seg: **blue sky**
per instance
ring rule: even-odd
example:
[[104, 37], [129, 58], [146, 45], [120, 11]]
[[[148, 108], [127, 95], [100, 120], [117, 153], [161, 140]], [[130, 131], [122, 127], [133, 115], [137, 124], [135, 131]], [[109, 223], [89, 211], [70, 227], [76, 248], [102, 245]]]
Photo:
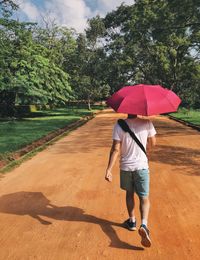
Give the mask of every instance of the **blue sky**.
[[83, 32], [87, 25], [87, 19], [99, 14], [100, 16], [104, 16], [106, 13], [111, 11], [115, 9], [123, 2], [128, 5], [133, 4], [135, 0], [17, 0], [20, 8], [16, 15], [20, 20], [31, 21], [40, 23], [42, 19], [40, 18], [43, 17], [51, 21], [54, 20], [58, 25], [63, 25], [74, 28], [79, 32]]

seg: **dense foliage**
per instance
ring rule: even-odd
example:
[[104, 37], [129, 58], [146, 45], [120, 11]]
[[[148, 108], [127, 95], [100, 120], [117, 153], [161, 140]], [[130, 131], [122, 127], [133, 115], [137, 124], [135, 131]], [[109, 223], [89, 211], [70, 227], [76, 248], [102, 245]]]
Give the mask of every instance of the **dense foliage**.
[[200, 2], [193, 0], [181, 0], [171, 1], [163, 0], [159, 1], [149, 0], [137, 0], [134, 5], [130, 6], [121, 5], [118, 9], [110, 13], [103, 19], [106, 29], [104, 36], [107, 42], [106, 47], [109, 54], [107, 60], [110, 71], [108, 78], [114, 92], [117, 85], [120, 87], [128, 82], [137, 83], [141, 82], [155, 84], [160, 84], [177, 92], [183, 99], [185, 105], [200, 106], [199, 98], [200, 94], [199, 79], [200, 81], [200, 51]]
[[23, 23], [12, 19], [12, 14], [17, 7], [15, 1], [9, 0], [0, 1], [0, 103], [1, 113], [13, 115], [15, 104], [37, 104], [60, 105], [72, 100], [86, 100], [90, 109], [90, 102], [103, 99], [125, 85], [141, 83], [160, 84], [177, 92], [183, 100], [183, 105], [190, 107], [200, 107], [200, 9], [200, 0], [177, 0], [173, 1], [165, 0], [158, 1], [150, 0], [136, 0], [134, 5], [128, 6], [123, 4], [103, 18], [96, 16], [88, 21], [88, 28], [84, 34], [79, 34], [72, 30], [65, 27], [60, 27], [53, 23], [46, 22], [43, 27], [32, 23]]

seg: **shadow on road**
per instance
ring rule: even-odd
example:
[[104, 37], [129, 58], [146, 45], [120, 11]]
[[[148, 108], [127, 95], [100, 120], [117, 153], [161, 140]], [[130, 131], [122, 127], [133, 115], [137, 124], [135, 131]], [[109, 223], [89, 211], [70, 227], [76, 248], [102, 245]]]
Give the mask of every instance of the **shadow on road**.
[[200, 176], [200, 170], [199, 172], [200, 166], [200, 151], [196, 149], [174, 146], [158, 145], [155, 150], [150, 156], [150, 161], [158, 162], [163, 164], [167, 164], [175, 166], [180, 167], [183, 169], [182, 173], [184, 174], [191, 175]]
[[198, 135], [199, 133], [194, 131], [193, 129], [185, 126], [179, 123], [175, 122], [171, 120], [163, 121], [165, 120], [155, 119], [153, 121], [158, 133], [157, 132], [158, 136], [162, 137], [171, 136], [169, 137], [175, 136], [179, 136]]
[[99, 121], [97, 120], [88, 123], [90, 127], [88, 128], [84, 126], [80, 130], [79, 134], [75, 135], [72, 135], [71, 138], [66, 141], [60, 142], [58, 146], [54, 149], [53, 153], [58, 154], [75, 154], [78, 152], [77, 151], [81, 153], [90, 153], [97, 149], [101, 148], [110, 147], [112, 142], [112, 126], [116, 121], [117, 120], [112, 120], [112, 124], [107, 118]]
[[5, 213], [17, 215], [28, 215], [33, 218], [37, 220], [44, 225], [49, 225], [53, 223], [42, 218], [43, 217], [47, 217], [52, 219], [59, 220], [75, 222], [85, 222], [99, 225], [104, 233], [109, 237], [110, 241], [110, 247], [120, 248], [121, 249], [140, 250], [144, 250], [144, 248], [131, 245], [127, 243], [120, 240], [113, 226], [119, 227], [123, 227], [122, 223], [118, 223], [99, 218], [92, 215], [86, 214], [83, 209], [71, 206], [58, 207], [50, 203], [50, 201], [40, 192], [27, 192], [23, 191], [4, 195], [0, 197], [0, 212]]

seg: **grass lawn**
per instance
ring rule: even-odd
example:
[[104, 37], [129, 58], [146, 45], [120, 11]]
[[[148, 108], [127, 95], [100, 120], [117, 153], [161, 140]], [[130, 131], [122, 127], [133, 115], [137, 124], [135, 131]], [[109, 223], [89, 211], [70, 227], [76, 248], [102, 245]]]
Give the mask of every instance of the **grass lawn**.
[[176, 113], [172, 113], [171, 115], [179, 119], [192, 123], [196, 125], [200, 125], [200, 110], [194, 110], [178, 109], [180, 110]]
[[11, 152], [13, 152], [38, 139], [46, 135], [51, 132], [63, 127], [67, 126], [69, 124], [78, 120], [82, 117], [88, 115], [90, 115], [97, 110], [94, 109], [100, 109], [100, 107], [94, 107], [92, 111], [88, 111], [87, 109], [83, 108], [61, 108], [53, 110], [48, 110], [35, 112], [31, 114], [27, 117], [22, 119], [16, 120], [0, 120], [0, 159], [4, 157]]

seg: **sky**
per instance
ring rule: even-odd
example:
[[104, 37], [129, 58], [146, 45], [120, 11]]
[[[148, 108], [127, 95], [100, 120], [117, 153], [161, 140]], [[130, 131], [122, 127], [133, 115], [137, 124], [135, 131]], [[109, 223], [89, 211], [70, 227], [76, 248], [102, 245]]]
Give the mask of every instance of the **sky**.
[[108, 12], [114, 10], [123, 3], [127, 5], [130, 5], [134, 3], [134, 0], [17, 0], [18, 6], [19, 4], [19, 9], [16, 14], [17, 18], [21, 20], [26, 21], [36, 22], [41, 23], [42, 17], [50, 19], [52, 22], [54, 19], [57, 24], [67, 26], [67, 27], [76, 29], [77, 32], [83, 32], [87, 25], [88, 18], [92, 18], [98, 14], [102, 17]]

